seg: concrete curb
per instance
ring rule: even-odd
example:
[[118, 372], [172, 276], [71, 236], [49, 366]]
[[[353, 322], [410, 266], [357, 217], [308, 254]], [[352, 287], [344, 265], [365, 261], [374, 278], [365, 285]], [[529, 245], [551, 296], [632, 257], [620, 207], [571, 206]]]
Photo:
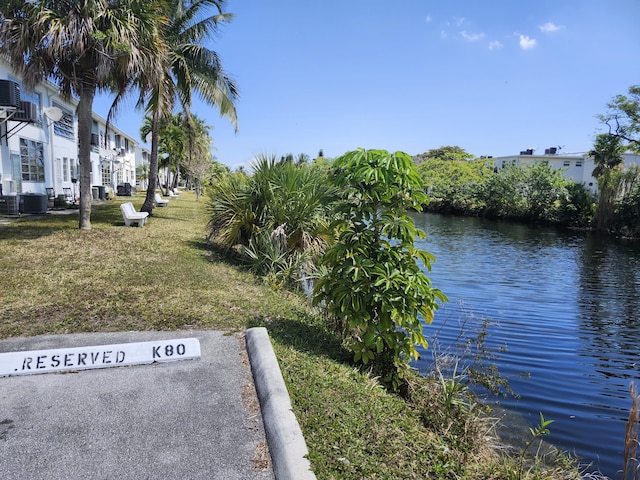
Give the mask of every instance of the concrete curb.
[[311, 471], [309, 460], [305, 457], [308, 453], [307, 446], [296, 418], [291, 409], [291, 402], [271, 343], [266, 328], [262, 327], [257, 327], [246, 330], [246, 345], [257, 394], [260, 404], [267, 441], [273, 464], [273, 470], [276, 480], [316, 480], [315, 474]]

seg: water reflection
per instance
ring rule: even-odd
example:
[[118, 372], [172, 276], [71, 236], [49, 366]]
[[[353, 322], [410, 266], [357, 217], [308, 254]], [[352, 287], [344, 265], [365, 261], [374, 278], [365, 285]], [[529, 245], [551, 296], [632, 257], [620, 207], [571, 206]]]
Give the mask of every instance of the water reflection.
[[[581, 286], [577, 300], [581, 310], [579, 319], [582, 323], [585, 331], [589, 332], [588, 337], [593, 338], [593, 344], [590, 349], [606, 365], [616, 360], [617, 355], [612, 359], [609, 352], [624, 353], [634, 355], [638, 354], [638, 335], [640, 331], [640, 249], [635, 243], [613, 241], [596, 235], [592, 235], [586, 238], [584, 247], [581, 251], [580, 274], [580, 282]], [[634, 366], [637, 359], [632, 359], [628, 366]]]
[[[521, 414], [532, 425], [536, 423], [538, 412], [544, 412], [545, 417], [555, 419], [550, 440], [563, 449], [577, 453], [612, 478], [621, 465], [625, 423], [630, 401], [628, 393], [629, 381], [640, 379], [640, 242], [625, 242], [591, 234], [569, 233], [550, 228], [536, 228], [475, 218], [459, 218], [416, 213], [413, 217], [417, 226], [427, 232], [427, 238], [420, 246], [436, 254], [437, 261], [429, 274], [435, 286], [443, 290], [452, 301], [436, 317], [434, 324], [426, 329], [427, 336], [434, 332], [443, 318], [464, 317], [470, 309], [478, 318], [491, 317], [490, 340], [493, 347], [508, 346], [497, 361], [500, 369], [521, 398], [502, 400], [504, 406]], [[452, 341], [457, 337], [460, 322], [449, 321], [442, 329], [442, 339]], [[417, 367], [426, 369], [429, 355]]]

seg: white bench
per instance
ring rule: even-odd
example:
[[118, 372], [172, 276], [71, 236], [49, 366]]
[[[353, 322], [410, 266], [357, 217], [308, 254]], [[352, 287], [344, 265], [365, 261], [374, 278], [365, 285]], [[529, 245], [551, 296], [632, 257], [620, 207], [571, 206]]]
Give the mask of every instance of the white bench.
[[148, 212], [137, 212], [131, 202], [125, 202], [120, 205], [125, 225], [128, 226], [132, 226], [136, 224], [141, 227], [143, 226], [148, 216]]
[[156, 193], [155, 192], [154, 199], [157, 207], [164, 207], [168, 206], [169, 200], [163, 199], [161, 198], [160, 194]]

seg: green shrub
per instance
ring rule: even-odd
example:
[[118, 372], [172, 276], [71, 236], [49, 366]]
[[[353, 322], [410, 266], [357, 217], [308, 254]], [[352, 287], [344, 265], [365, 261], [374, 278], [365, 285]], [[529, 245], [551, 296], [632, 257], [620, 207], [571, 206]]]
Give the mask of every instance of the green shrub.
[[337, 320], [348, 347], [354, 354], [354, 361], [373, 365], [375, 371], [389, 387], [395, 390], [401, 386], [410, 369], [410, 361], [418, 356], [416, 346], [427, 347], [420, 315], [429, 324], [438, 306], [436, 300], [446, 301], [445, 295], [437, 289], [431, 287], [431, 280], [423, 274], [417, 259], [429, 269], [435, 258], [429, 253], [414, 247], [414, 237], [424, 237], [424, 232], [418, 230], [405, 212], [410, 208], [419, 210], [426, 201], [423, 185], [410, 156], [402, 152], [390, 153], [383, 150], [359, 150], [345, 153], [334, 162], [331, 178], [340, 190], [340, 201], [336, 209], [339, 219], [335, 225], [338, 232], [338, 240], [325, 254], [322, 262], [326, 268], [326, 274], [317, 280], [314, 289], [314, 303], [324, 305], [330, 316]]
[[[321, 254], [334, 237], [330, 227], [330, 210], [335, 190], [329, 185], [327, 173], [303, 163], [295, 164], [287, 159], [279, 160], [274, 156], [257, 158], [251, 177], [244, 174], [223, 175], [208, 188], [210, 220], [208, 226], [210, 238], [226, 248], [237, 247], [242, 257], [256, 273], [265, 277], [271, 285], [277, 288], [296, 287], [295, 282], [301, 280], [302, 272], [312, 269], [314, 255]], [[274, 243], [276, 237], [280, 240]]]

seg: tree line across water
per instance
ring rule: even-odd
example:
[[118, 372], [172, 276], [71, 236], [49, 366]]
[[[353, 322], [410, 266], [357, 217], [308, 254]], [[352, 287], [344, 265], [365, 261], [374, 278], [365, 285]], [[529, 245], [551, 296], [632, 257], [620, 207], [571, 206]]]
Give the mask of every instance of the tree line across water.
[[606, 113], [598, 116], [609, 132], [598, 134], [589, 155], [593, 158], [595, 167], [592, 175], [597, 179], [598, 191], [594, 194], [583, 184], [579, 184], [565, 178], [562, 172], [543, 161], [530, 165], [512, 165], [498, 170], [486, 159], [478, 159], [458, 147], [442, 147], [414, 157], [429, 196], [428, 211], [502, 218], [521, 221], [550, 223], [571, 227], [595, 229], [619, 236], [640, 238], [640, 168], [636, 166], [626, 168], [623, 164], [623, 152], [640, 154], [640, 85], [629, 87], [627, 95], [617, 95], [607, 106]]
[[[394, 390], [404, 386], [411, 359], [417, 355], [416, 346], [426, 345], [419, 317], [429, 322], [445, 296], [432, 286], [420, 267], [431, 268], [432, 255], [414, 247], [414, 240], [424, 235], [407, 215], [407, 210], [424, 210], [558, 224], [583, 228], [596, 228], [621, 235], [640, 236], [640, 167], [622, 169], [622, 151], [639, 151], [635, 137], [638, 118], [624, 113], [630, 99], [617, 96], [604, 122], [615, 120], [616, 128], [597, 136], [592, 152], [599, 189], [596, 196], [584, 186], [565, 179], [563, 173], [544, 161], [530, 165], [514, 165], [498, 170], [486, 159], [476, 159], [459, 147], [443, 147], [412, 158], [407, 153], [360, 149], [347, 153], [332, 161], [321, 154], [311, 163], [306, 155], [264, 156], [256, 160], [252, 175], [218, 169], [208, 185], [210, 215], [209, 238], [237, 255], [275, 288], [300, 288], [300, 280], [307, 280], [314, 303], [323, 307], [330, 325], [341, 334], [356, 361], [373, 365], [375, 373]], [[637, 108], [640, 88], [631, 87], [630, 94]]]

